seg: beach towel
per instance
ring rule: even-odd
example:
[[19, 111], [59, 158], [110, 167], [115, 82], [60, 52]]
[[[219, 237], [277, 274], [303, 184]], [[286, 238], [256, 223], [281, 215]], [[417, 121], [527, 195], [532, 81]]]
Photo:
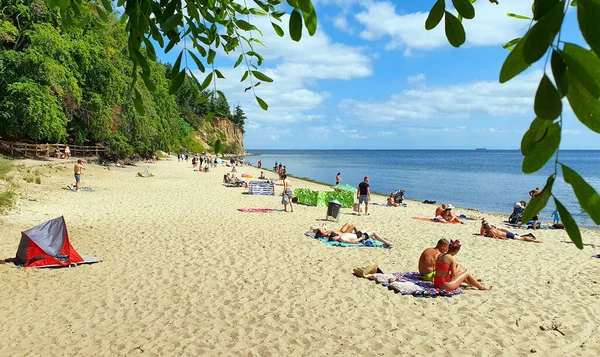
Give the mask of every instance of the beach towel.
[[305, 233], [305, 235], [322, 242], [327, 244], [331, 246], [344, 247], [375, 247], [389, 249], [392, 247], [385, 246], [383, 243], [369, 239], [363, 242], [354, 244], [343, 242], [331, 241], [327, 238], [315, 238], [315, 233], [311, 231]]
[[242, 212], [251, 213], [270, 213], [274, 210], [267, 208], [238, 208], [237, 210]]
[[393, 273], [393, 278], [387, 277], [390, 275], [385, 273], [386, 277], [382, 277], [378, 280], [378, 274], [374, 274], [370, 279], [376, 281], [384, 281], [380, 284], [397, 293], [401, 293], [403, 295], [412, 295], [416, 297], [436, 297], [440, 296], [445, 297], [451, 297], [455, 295], [464, 293], [460, 288], [452, 291], [447, 291], [443, 289], [436, 288], [433, 284], [433, 282], [421, 280], [419, 272], [409, 272], [403, 273], [399, 272], [397, 273]]
[[[90, 187], [80, 187], [80, 192], [93, 192], [93, 189]], [[68, 184], [67, 189], [72, 191], [76, 191], [76, 186], [74, 185], [69, 185]]]
[[434, 219], [423, 217], [413, 217], [413, 219], [423, 221], [428, 221], [443, 224], [460, 224], [460, 222], [443, 222], [436, 219]]

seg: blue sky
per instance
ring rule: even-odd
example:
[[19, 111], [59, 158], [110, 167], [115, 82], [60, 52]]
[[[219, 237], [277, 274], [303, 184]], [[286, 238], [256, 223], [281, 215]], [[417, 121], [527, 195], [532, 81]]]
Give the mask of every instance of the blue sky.
[[[245, 84], [238, 83], [245, 68], [232, 69], [238, 54], [218, 57], [217, 66], [227, 79], [216, 82], [218, 88], [225, 92], [231, 105], [240, 104], [247, 114], [245, 149], [469, 149], [477, 147], [492, 149], [518, 149], [522, 136], [535, 116], [532, 109], [535, 92], [543, 71], [543, 61], [506, 84], [498, 84], [498, 74], [508, 52], [501, 47], [503, 43], [524, 34], [530, 22], [506, 17], [508, 12], [530, 15], [532, 0], [500, 0], [499, 6], [484, 0], [476, 1], [476, 19], [463, 21], [467, 32], [467, 41], [459, 50], [450, 46], [444, 36], [443, 23], [432, 31], [425, 31], [424, 22], [434, 0], [413, 1], [347, 0], [313, 0], [319, 19], [318, 32], [311, 38], [306, 32], [299, 43], [293, 42], [287, 33], [287, 15], [284, 19], [285, 38], [278, 38], [265, 17], [254, 17], [251, 21], [263, 30], [266, 48], [255, 48], [266, 58], [261, 70], [274, 79], [274, 83], [262, 83], [255, 92], [270, 104], [267, 112], [259, 108], [250, 92], [244, 93]], [[565, 112], [562, 149], [600, 149], [597, 136], [577, 121], [568, 108]], [[577, 33], [576, 11], [568, 11], [562, 39], [582, 44], [581, 36]], [[176, 49], [161, 59], [172, 62], [177, 54]]]

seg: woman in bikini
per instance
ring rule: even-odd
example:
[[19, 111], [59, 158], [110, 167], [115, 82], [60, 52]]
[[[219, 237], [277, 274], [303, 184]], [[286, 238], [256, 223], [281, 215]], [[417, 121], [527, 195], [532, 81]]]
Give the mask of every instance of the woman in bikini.
[[515, 240], [519, 240], [529, 242], [542, 243], [535, 239], [534, 235], [530, 233], [520, 236], [512, 232], [505, 228], [501, 228], [494, 226], [490, 224], [483, 218], [482, 223], [480, 230], [480, 235], [497, 239], [504, 240], [512, 239]]
[[454, 256], [460, 251], [461, 246], [460, 241], [451, 240], [448, 252], [440, 255], [436, 262], [435, 269], [434, 286], [441, 289], [448, 290], [455, 290], [464, 282], [480, 290], [492, 290], [491, 286], [487, 287], [483, 286], [478, 280], [465, 270], [461, 272]]
[[346, 223], [341, 228], [339, 232], [333, 230], [329, 231], [319, 228], [312, 228], [316, 238], [326, 237], [330, 240], [347, 243], [354, 244], [362, 242], [368, 239], [376, 240], [382, 243], [387, 246], [391, 247], [392, 243], [384, 239], [375, 232], [374, 231], [368, 232], [363, 232], [359, 230], [356, 226]]

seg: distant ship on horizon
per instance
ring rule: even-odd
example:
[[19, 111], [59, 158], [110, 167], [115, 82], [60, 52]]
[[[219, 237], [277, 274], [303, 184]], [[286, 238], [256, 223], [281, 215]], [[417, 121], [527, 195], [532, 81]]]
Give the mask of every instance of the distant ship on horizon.
[[475, 148], [475, 151], [485, 151], [488, 149], [484, 148]]

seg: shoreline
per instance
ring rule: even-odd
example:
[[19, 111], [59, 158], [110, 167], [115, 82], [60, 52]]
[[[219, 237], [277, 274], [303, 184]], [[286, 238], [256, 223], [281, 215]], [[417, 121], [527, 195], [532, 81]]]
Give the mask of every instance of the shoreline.
[[[81, 182], [95, 191], [76, 193], [62, 189], [73, 180], [71, 163], [61, 163], [42, 169], [40, 184], [26, 182], [19, 176], [13, 179], [22, 187], [16, 208], [0, 218], [0, 259], [15, 254], [20, 238], [20, 232], [63, 214], [72, 245], [80, 253], [103, 259], [101, 263], [66, 269], [22, 269], [0, 264], [0, 276], [5, 288], [0, 291], [6, 316], [19, 316], [0, 326], [0, 355], [34, 355], [42, 349], [50, 356], [64, 354], [66, 347], [78, 356], [148, 355], [216, 356], [229, 355], [291, 356], [310, 355], [415, 355], [430, 354], [468, 356], [476, 352], [492, 356], [529, 354], [594, 356], [600, 354], [598, 283], [600, 279], [600, 259], [590, 257], [600, 252], [600, 232], [581, 229], [586, 246], [581, 251], [570, 245], [565, 231], [542, 230], [535, 233], [542, 244], [497, 240], [473, 236], [479, 229], [478, 220], [454, 225], [419, 221], [412, 218], [431, 215], [434, 206], [411, 201], [407, 207], [370, 206], [370, 216], [355, 216], [350, 209], [343, 209], [339, 222], [325, 221], [326, 207], [294, 205], [294, 213], [282, 213], [281, 186], [275, 186], [275, 196], [246, 195], [247, 189], [224, 187], [221, 181], [230, 168], [219, 166], [206, 173], [193, 171], [190, 161], [181, 163], [174, 158], [120, 169], [88, 164]], [[464, 294], [449, 298], [425, 299], [395, 294], [382, 286], [352, 275], [352, 268], [366, 261], [374, 261], [385, 273], [415, 271], [420, 253], [442, 238], [461, 240], [463, 247], [456, 259], [478, 278], [495, 287], [491, 292], [464, 288]], [[332, 247], [303, 235], [312, 224], [336, 229], [346, 222], [374, 231], [395, 244], [393, 248]], [[292, 186], [324, 190], [325, 186], [291, 177]], [[235, 176], [245, 173], [258, 178], [257, 167], [241, 166]], [[243, 213], [237, 208], [268, 208], [271, 213]], [[491, 224], [500, 224], [504, 216], [488, 215]], [[155, 176], [143, 178], [135, 174], [147, 168]], [[373, 195], [372, 202], [384, 202], [385, 196]]]

